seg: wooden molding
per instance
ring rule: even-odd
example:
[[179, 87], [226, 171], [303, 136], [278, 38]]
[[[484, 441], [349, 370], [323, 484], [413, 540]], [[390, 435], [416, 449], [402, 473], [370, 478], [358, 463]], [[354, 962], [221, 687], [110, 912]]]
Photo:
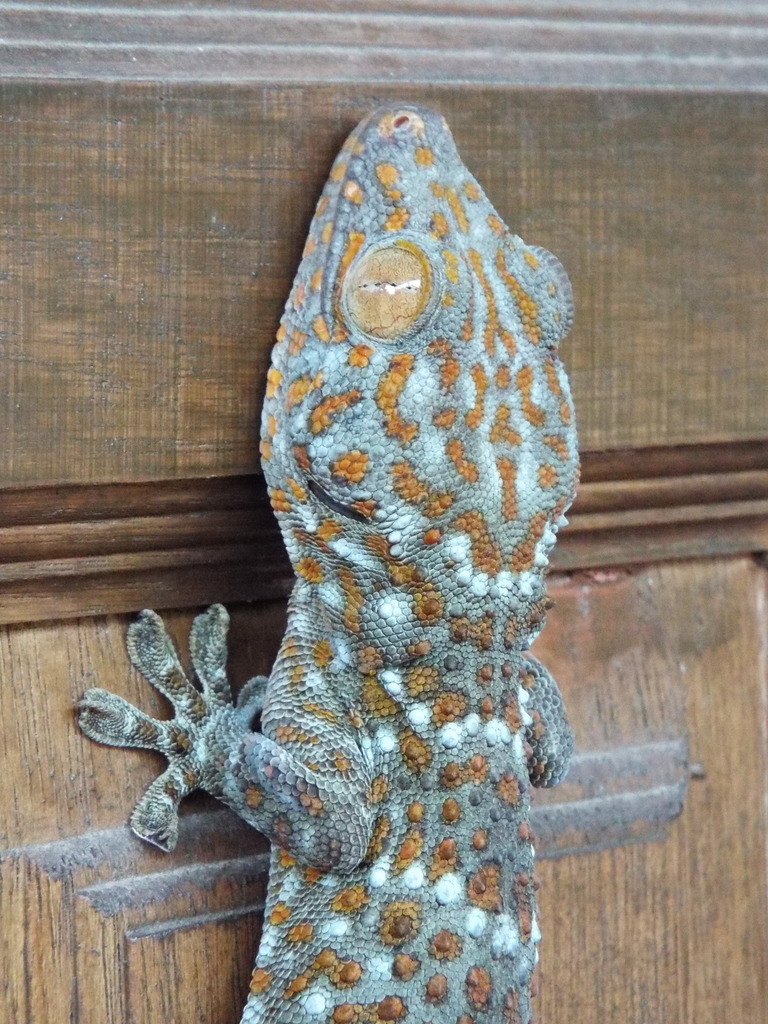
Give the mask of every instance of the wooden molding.
[[157, 0], [130, 5], [105, 2], [94, 4], [0, 3], [1, 77], [65, 80], [140, 80], [234, 82], [369, 82], [445, 83], [604, 88], [669, 88], [698, 90], [764, 92], [768, 86], [768, 9], [762, 4], [705, 0], [695, 5], [649, 0], [642, 4], [593, 0], [573, 6], [562, 2], [512, 3], [507, 0], [391, 0], [385, 6], [376, 0], [328, 0], [288, 5], [268, 0], [256, 8], [242, 0], [216, 6], [197, 0], [179, 6]]
[[[8, 623], [132, 611], [145, 607], [190, 607], [216, 601], [248, 601], [287, 596], [294, 580], [265, 492], [261, 476], [0, 490], [0, 622]], [[754, 442], [585, 454], [582, 486], [552, 560], [554, 571], [570, 571], [645, 562], [764, 551], [768, 549], [768, 443]]]

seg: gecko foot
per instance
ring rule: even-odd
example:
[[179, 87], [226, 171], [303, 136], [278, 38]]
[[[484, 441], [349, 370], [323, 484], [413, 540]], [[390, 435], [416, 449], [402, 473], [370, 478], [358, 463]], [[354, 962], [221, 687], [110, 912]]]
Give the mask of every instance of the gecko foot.
[[173, 705], [174, 717], [168, 721], [154, 719], [115, 694], [99, 689], [87, 689], [78, 705], [78, 725], [92, 739], [105, 745], [156, 750], [169, 760], [168, 768], [151, 784], [132, 813], [131, 826], [137, 835], [165, 850], [173, 850], [178, 838], [178, 809], [183, 797], [201, 787], [217, 795], [209, 766], [217, 761], [212, 750], [220, 721], [226, 714], [246, 722], [261, 710], [266, 677], [256, 677], [245, 684], [235, 707], [226, 674], [228, 614], [221, 605], [213, 605], [194, 620], [190, 634], [191, 660], [200, 689], [186, 675], [160, 616], [146, 609], [128, 629], [127, 648], [133, 665]]

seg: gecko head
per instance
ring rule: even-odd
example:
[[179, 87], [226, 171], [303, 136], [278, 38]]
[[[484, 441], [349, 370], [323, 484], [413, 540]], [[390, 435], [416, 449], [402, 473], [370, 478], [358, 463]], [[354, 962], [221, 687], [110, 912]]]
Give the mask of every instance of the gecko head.
[[556, 348], [570, 326], [572, 299], [567, 276], [555, 256], [527, 246], [507, 229], [460, 158], [445, 120], [436, 110], [405, 104], [377, 109], [351, 133], [334, 165], [319, 202], [274, 350], [263, 417], [262, 456], [270, 492], [298, 577], [314, 588], [331, 618], [366, 644], [375, 632], [392, 659], [392, 644], [413, 648], [445, 628], [449, 607], [476, 616], [492, 602], [535, 604], [557, 527], [573, 493], [577, 464], [571, 400]]

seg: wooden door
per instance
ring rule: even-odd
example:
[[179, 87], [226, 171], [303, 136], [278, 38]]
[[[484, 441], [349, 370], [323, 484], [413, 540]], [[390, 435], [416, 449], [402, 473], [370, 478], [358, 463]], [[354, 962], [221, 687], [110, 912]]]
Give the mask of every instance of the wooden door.
[[264, 893], [266, 844], [225, 810], [201, 795], [187, 800], [178, 849], [168, 856], [135, 840], [125, 824], [131, 807], [161, 766], [153, 755], [98, 748], [75, 729], [72, 705], [86, 686], [102, 684], [152, 712], [168, 713], [126, 661], [123, 632], [137, 608], [161, 608], [182, 647], [192, 614], [208, 601], [225, 601], [233, 611], [231, 675], [236, 682], [270, 669], [292, 580], [258, 475], [257, 424], [270, 346], [319, 190], [345, 133], [374, 104], [405, 97], [443, 110], [466, 161], [511, 226], [561, 255], [574, 281], [578, 318], [564, 354], [574, 387], [583, 452], [583, 485], [557, 552], [550, 590], [558, 603], [536, 648], [561, 682], [577, 735], [578, 755], [568, 781], [537, 799], [543, 940], [538, 1017], [541, 1024], [761, 1024], [768, 995], [766, 896], [766, 568], [768, 541], [768, 261], [768, 107], [763, 8], [703, 2], [695, 13], [650, 0], [641, 21], [633, 4], [593, 5], [579, 19], [565, 6], [400, 2], [329, 4], [286, 10], [276, 5], [0, 5], [0, 195], [0, 364], [5, 384], [0, 401], [0, 702], [5, 793], [0, 828], [1, 1018], [27, 1024], [197, 1021], [236, 1024], [247, 991]]

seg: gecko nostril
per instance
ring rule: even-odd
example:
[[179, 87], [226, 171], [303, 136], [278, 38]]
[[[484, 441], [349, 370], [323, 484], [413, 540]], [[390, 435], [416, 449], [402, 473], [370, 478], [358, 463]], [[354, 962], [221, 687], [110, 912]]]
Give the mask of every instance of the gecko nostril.
[[402, 113], [395, 116], [393, 123], [393, 127], [398, 129], [403, 128], [409, 127], [411, 122], [410, 116], [406, 113]]

